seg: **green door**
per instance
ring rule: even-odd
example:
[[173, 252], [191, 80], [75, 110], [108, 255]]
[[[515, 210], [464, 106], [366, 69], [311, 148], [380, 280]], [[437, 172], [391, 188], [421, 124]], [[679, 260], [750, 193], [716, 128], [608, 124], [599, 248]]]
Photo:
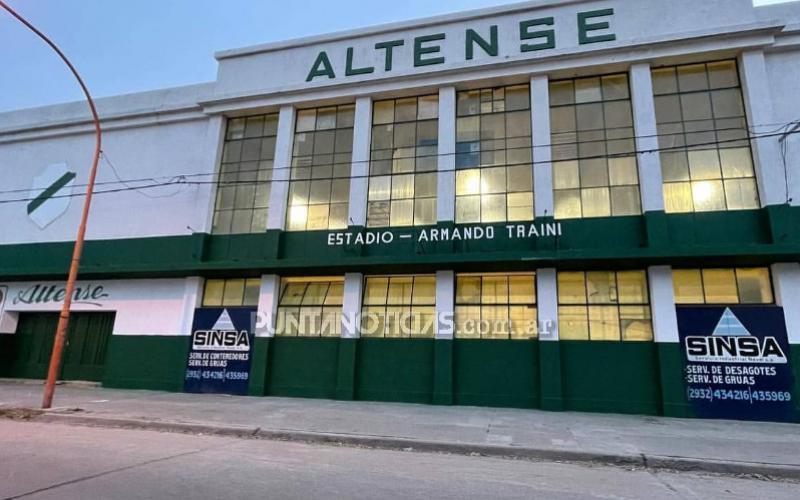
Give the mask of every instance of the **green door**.
[[[103, 373], [108, 342], [113, 329], [115, 313], [72, 313], [62, 364], [60, 379], [69, 380], [101, 381]], [[53, 345], [53, 340], [58, 320], [58, 313], [21, 313], [16, 333], [12, 335], [10, 376], [24, 378], [46, 378]]]

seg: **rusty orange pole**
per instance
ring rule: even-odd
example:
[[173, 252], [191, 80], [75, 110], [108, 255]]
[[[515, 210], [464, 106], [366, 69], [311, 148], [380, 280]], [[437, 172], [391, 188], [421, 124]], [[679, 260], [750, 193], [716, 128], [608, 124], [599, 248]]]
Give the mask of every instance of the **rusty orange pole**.
[[96, 145], [80, 222], [73, 251], [66, 287], [66, 291], [55, 336], [53, 348], [43, 397], [42, 408], [51, 408], [55, 386], [59, 371], [69, 323], [71, 305], [83, 247], [87, 223], [101, 150], [101, 131], [100, 122], [95, 105], [87, 88], [77, 71], [68, 59], [56, 45], [45, 35], [12, 9], [4, 2], [0, 0], [0, 6], [32, 31], [53, 49], [68, 67], [78, 82], [88, 102], [94, 124]]

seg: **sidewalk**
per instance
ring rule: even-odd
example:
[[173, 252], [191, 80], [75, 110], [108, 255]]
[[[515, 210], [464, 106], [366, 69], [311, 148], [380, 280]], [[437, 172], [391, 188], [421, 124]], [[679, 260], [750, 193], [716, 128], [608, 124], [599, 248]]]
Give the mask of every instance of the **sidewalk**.
[[[588, 462], [631, 466], [742, 474], [759, 474], [800, 479], [800, 427], [793, 424], [680, 419], [656, 417], [525, 410], [283, 398], [261, 398], [63, 386], [57, 386], [53, 410], [35, 418], [39, 421], [263, 438], [332, 443], [372, 447], [516, 457], [538, 460]], [[39, 408], [43, 388], [37, 384], [0, 381], [0, 413], [11, 408]]]

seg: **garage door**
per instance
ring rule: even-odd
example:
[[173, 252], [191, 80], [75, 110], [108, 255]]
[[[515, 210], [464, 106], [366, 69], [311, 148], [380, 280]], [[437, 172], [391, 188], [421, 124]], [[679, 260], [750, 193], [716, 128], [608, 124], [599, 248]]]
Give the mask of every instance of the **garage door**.
[[[76, 380], [101, 381], [103, 372], [108, 344], [113, 328], [115, 313], [72, 313], [60, 376], [61, 380]], [[58, 313], [20, 313], [17, 330], [10, 343], [10, 370], [6, 370], [10, 377], [29, 378], [46, 378], [55, 332], [59, 317]]]

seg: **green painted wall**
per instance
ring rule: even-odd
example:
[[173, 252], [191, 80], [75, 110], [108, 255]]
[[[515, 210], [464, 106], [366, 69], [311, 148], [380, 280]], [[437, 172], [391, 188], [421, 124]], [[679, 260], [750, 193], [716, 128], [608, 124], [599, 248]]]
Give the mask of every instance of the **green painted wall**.
[[539, 342], [535, 340], [518, 340], [458, 339], [454, 341], [454, 404], [530, 408], [538, 407], [540, 394], [539, 351]]
[[191, 336], [116, 335], [112, 335], [107, 358], [103, 386], [107, 387], [175, 391], [182, 391]]
[[686, 388], [684, 380], [684, 362], [682, 348], [679, 342], [673, 343], [655, 343], [658, 355], [658, 368], [662, 397], [662, 407], [663, 415], [674, 417], [694, 417], [686, 397]]
[[356, 359], [355, 399], [362, 400], [395, 401], [419, 403], [432, 403], [434, 368], [434, 339], [373, 339], [361, 338], [358, 343]]
[[563, 389], [564, 409], [569, 410], [645, 414], [661, 414], [661, 394], [659, 380], [658, 359], [656, 344], [649, 342], [560, 341], [562, 385]]
[[794, 381], [794, 385], [793, 398], [795, 403], [796, 413], [796, 421], [800, 423], [800, 344], [794, 344], [790, 346], [791, 350], [791, 354], [790, 355], [793, 367]]
[[[656, 212], [641, 216], [600, 218], [562, 221], [563, 234], [560, 238], [508, 239], [505, 224], [493, 224], [496, 236], [493, 241], [419, 242], [415, 239], [421, 228], [412, 229], [415, 238], [395, 239], [392, 245], [328, 246], [328, 231], [291, 232], [271, 231], [260, 234], [232, 235], [210, 235], [199, 233], [187, 236], [88, 241], [81, 269], [82, 278], [171, 276], [202, 275], [207, 276], [254, 275], [272, 271], [285, 274], [304, 274], [358, 270], [369, 272], [433, 269], [444, 264], [455, 269], [473, 269], [476, 263], [487, 269], [505, 269], [529, 267], [530, 261], [565, 268], [613, 267], [674, 262], [677, 258], [684, 265], [702, 265], [712, 258], [717, 265], [760, 265], [778, 261], [797, 261], [800, 256], [800, 207], [778, 206], [757, 210], [668, 215]], [[70, 242], [0, 245], [0, 280], [59, 278], [66, 274], [71, 248]], [[387, 229], [396, 235], [409, 229]], [[440, 223], [439, 228], [452, 227], [453, 223]], [[364, 231], [353, 226], [349, 231]], [[536, 222], [552, 222], [543, 218]]]
[[337, 377], [339, 338], [331, 338], [275, 337], [270, 345], [268, 367], [267, 394], [278, 396], [290, 396], [324, 398], [333, 398], [335, 394]]

